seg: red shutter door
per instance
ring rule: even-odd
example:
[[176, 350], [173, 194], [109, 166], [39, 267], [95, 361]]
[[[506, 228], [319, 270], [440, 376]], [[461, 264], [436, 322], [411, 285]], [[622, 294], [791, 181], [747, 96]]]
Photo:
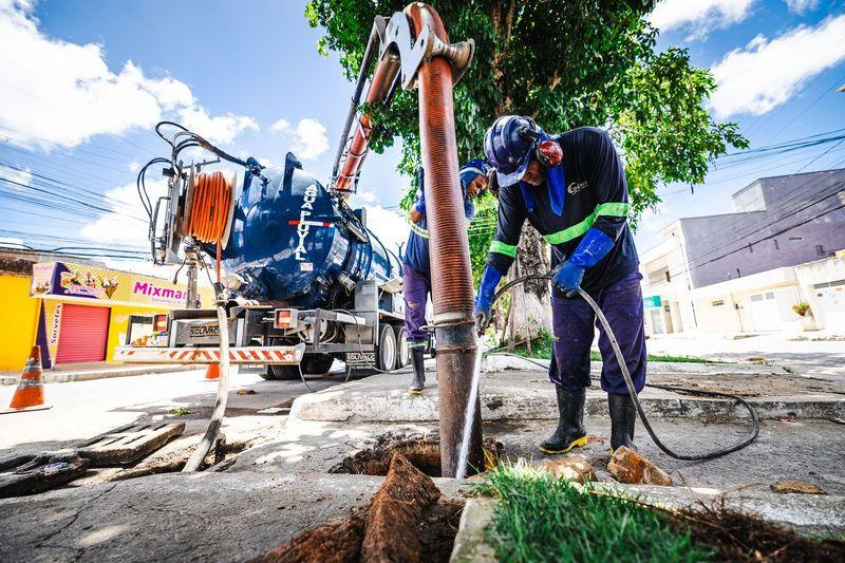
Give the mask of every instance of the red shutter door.
[[58, 350], [56, 364], [105, 361], [110, 312], [110, 308], [75, 305], [64, 303], [62, 309]]

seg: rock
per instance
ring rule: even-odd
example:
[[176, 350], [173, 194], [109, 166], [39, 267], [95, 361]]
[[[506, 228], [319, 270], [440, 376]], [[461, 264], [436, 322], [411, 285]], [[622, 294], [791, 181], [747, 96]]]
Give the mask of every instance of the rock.
[[410, 562], [419, 560], [421, 549], [417, 526], [423, 510], [437, 501], [441, 494], [431, 478], [417, 469], [405, 458], [400, 454], [394, 454], [389, 472], [383, 484], [374, 497], [366, 515], [366, 530], [361, 552], [362, 561], [397, 562]]
[[797, 494], [826, 494], [822, 488], [815, 484], [803, 481], [788, 481], [778, 481], [771, 485], [771, 490], [776, 493], [788, 494], [792, 493]]
[[641, 484], [665, 486], [673, 486], [673, 481], [668, 474], [646, 458], [623, 445], [614, 452], [607, 468], [618, 481], [628, 484]]
[[582, 484], [588, 481], [595, 481], [595, 474], [591, 465], [585, 455], [578, 454], [570, 454], [562, 458], [550, 461], [544, 464], [542, 468], [556, 477], [571, 481], [577, 482]]

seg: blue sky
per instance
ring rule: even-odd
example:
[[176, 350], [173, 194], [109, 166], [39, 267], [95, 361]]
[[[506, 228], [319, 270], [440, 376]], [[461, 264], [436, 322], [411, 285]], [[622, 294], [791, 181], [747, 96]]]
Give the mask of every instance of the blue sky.
[[[70, 198], [95, 203], [100, 209], [35, 207], [20, 201], [31, 193], [18, 184], [0, 181], [0, 239], [21, 240], [35, 247], [55, 247], [76, 243], [143, 247], [146, 226], [134, 192], [134, 171], [140, 163], [164, 152], [165, 145], [152, 134], [151, 125], [163, 116], [182, 120], [236, 154], [253, 155], [277, 165], [293, 147], [309, 170], [323, 180], [328, 178], [352, 87], [343, 76], [335, 56], [319, 57], [314, 46], [322, 32], [306, 25], [303, 1], [161, 1], [45, 0], [35, 3], [0, 0], [0, 177], [19, 184], [60, 183]], [[834, 93], [845, 81], [845, 2], [826, 0], [664, 0], [651, 18], [662, 28], [659, 49], [677, 45], [689, 48], [694, 64], [714, 70], [721, 87], [711, 110], [721, 119], [737, 121], [754, 148], [845, 127], [845, 93]], [[644, 217], [637, 238], [642, 250], [653, 244], [660, 229], [679, 217], [732, 211], [730, 195], [757, 177], [845, 165], [845, 146], [824, 147], [711, 172], [693, 196], [685, 186], [666, 186], [660, 211]], [[406, 230], [394, 209], [408, 181], [394, 172], [397, 156], [395, 152], [367, 158], [356, 203], [371, 205], [379, 226], [401, 240]]]

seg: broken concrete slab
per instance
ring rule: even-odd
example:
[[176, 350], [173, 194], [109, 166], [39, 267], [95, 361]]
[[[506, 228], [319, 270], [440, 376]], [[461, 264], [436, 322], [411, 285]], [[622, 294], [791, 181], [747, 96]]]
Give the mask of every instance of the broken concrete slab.
[[[366, 505], [383, 481], [382, 477], [304, 473], [271, 474], [243, 473], [165, 474], [81, 488], [54, 491], [34, 497], [0, 500], [0, 527], [3, 537], [0, 547], [0, 561], [74, 560], [80, 562], [118, 561], [123, 562], [190, 560], [203, 561], [245, 561], [259, 556], [301, 533]], [[434, 479], [438, 487], [448, 499], [457, 497], [460, 483], [450, 479]]]
[[480, 497], [468, 499], [462, 513], [459, 527], [450, 559], [450, 563], [492, 563], [497, 561], [493, 548], [486, 542], [485, 531], [492, 519], [496, 500], [489, 498]]
[[84, 474], [90, 461], [72, 452], [46, 452], [38, 454], [33, 453], [10, 455], [0, 459], [0, 498], [12, 497], [39, 493], [56, 488]]
[[105, 434], [94, 439], [76, 449], [78, 454], [90, 460], [91, 467], [105, 467], [131, 464], [145, 457], [177, 436], [181, 435], [185, 428], [185, 422], [177, 423], [160, 422], [151, 424], [144, 424]]

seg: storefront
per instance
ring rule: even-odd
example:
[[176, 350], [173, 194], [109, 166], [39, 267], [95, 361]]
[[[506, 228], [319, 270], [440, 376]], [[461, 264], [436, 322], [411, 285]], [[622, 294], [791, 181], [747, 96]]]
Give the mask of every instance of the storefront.
[[[173, 284], [168, 280], [126, 272], [64, 262], [46, 262], [33, 265], [30, 294], [38, 303], [36, 343], [41, 345], [44, 368], [48, 369], [65, 364], [111, 361], [114, 349], [124, 344], [130, 315], [156, 315], [165, 313], [170, 309], [185, 306], [187, 287], [182, 284]], [[198, 306], [211, 306], [213, 301], [210, 288], [199, 288]]]

